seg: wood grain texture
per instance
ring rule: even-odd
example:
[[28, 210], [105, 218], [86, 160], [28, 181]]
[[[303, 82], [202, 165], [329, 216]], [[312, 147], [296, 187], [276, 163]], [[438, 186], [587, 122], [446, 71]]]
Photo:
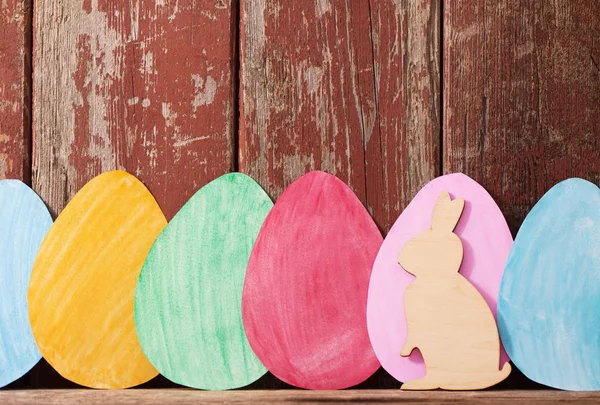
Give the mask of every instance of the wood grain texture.
[[22, 180], [29, 184], [31, 172], [30, 162], [31, 132], [30, 106], [31, 98], [31, 0], [3, 0], [0, 4], [0, 179], [10, 178]]
[[130, 1], [98, 0], [39, 0], [35, 10], [34, 146], [33, 185], [54, 212], [58, 213], [78, 190], [95, 175], [117, 168], [126, 170], [140, 178], [155, 196], [168, 218], [172, 217], [191, 195], [204, 184], [233, 168], [234, 144], [234, 88], [233, 84], [236, 4], [230, 0]]
[[431, 227], [406, 243], [400, 252], [398, 261], [405, 270], [417, 278], [407, 287], [404, 297], [407, 326], [407, 340], [399, 355], [407, 358], [415, 348], [419, 349], [426, 363], [426, 376], [405, 382], [401, 390], [431, 390], [439, 388], [449, 390], [474, 390], [488, 388], [507, 378], [512, 368], [508, 362], [499, 371], [500, 351], [500, 339], [493, 314], [479, 291], [459, 272], [463, 258], [463, 245], [461, 239], [453, 232], [463, 212], [465, 201], [461, 198], [451, 199], [448, 191], [442, 191], [433, 209]]
[[128, 405], [136, 404], [161, 405], [165, 403], [178, 404], [196, 404], [200, 403], [215, 404], [231, 403], [236, 404], [300, 404], [304, 405], [340, 403], [361, 404], [389, 404], [400, 403], [408, 405], [461, 403], [466, 404], [482, 404], [493, 405], [523, 403], [532, 404], [596, 404], [600, 399], [600, 394], [596, 392], [538, 391], [517, 391], [451, 392], [436, 391], [430, 392], [408, 392], [396, 390], [378, 390], [308, 391], [289, 390], [281, 391], [239, 391], [217, 392], [173, 389], [171, 390], [131, 390], [109, 391], [87, 390], [44, 390], [22, 391], [0, 391], [0, 401], [15, 404], [45, 403], [50, 405], [57, 404], [68, 404], [102, 405], [106, 403]]
[[58, 217], [41, 245], [32, 271], [27, 298], [31, 326], [38, 348], [46, 360], [64, 377], [85, 387], [114, 389], [131, 387], [147, 382], [158, 374], [144, 355], [136, 333], [134, 319], [134, 294], [140, 271], [153, 243], [167, 222], [155, 200], [144, 185], [133, 176], [122, 171], [113, 171], [97, 176], [81, 189]]
[[492, 195], [506, 215], [511, 228], [514, 233], [528, 211], [551, 186], [568, 177], [582, 177], [596, 183], [600, 183], [600, 65], [600, 16], [597, 0], [581, 0], [565, 2], [527, 2], [509, 1], [447, 2], [444, 11], [444, 117], [443, 168], [445, 173], [462, 171], [481, 183]]
[[439, 49], [440, 1], [373, 0], [356, 2], [346, 0], [241, 0], [241, 63], [239, 163], [240, 170], [252, 176], [276, 199], [292, 181], [311, 170], [319, 169], [336, 175], [350, 186], [373, 215], [381, 230], [387, 231], [400, 212], [421, 187], [439, 173], [440, 104], [439, 85], [440, 56]]

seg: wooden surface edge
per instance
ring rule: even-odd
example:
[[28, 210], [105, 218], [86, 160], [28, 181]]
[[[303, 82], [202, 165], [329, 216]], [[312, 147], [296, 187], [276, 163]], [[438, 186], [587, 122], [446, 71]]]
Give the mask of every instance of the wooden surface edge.
[[205, 391], [181, 389], [146, 390], [131, 390], [109, 391], [76, 389], [78, 390], [28, 390], [0, 391], [0, 403], [23, 404], [27, 403], [64, 404], [84, 404], [89, 405], [105, 403], [120, 404], [131, 404], [135, 403], [154, 404], [174, 403], [178, 404], [207, 403], [295, 403], [309, 404], [343, 402], [356, 404], [367, 403], [401, 403], [405, 404], [430, 403], [434, 404], [459, 402], [464, 403], [483, 403], [490, 404], [511, 403], [517, 401], [527, 403], [595, 403], [600, 401], [600, 392], [573, 392], [550, 390], [538, 390], [524, 391], [520, 390], [504, 391], [495, 390], [462, 392], [433, 391], [425, 392], [408, 392], [397, 390], [353, 390], [331, 391], [278, 390], [260, 391]]

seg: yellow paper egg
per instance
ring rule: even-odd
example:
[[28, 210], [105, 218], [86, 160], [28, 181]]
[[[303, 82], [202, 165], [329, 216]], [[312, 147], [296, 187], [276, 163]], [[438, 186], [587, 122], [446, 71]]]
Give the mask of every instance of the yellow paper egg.
[[137, 280], [145, 259], [154, 241], [167, 222], [156, 201], [146, 187], [135, 177], [122, 171], [113, 171], [97, 176], [81, 189], [58, 217], [43, 242], [33, 268], [28, 293], [29, 316], [35, 340], [44, 358], [65, 378], [86, 387], [115, 389], [135, 386], [154, 378], [158, 373], [144, 355], [136, 335], [134, 320], [134, 296]]

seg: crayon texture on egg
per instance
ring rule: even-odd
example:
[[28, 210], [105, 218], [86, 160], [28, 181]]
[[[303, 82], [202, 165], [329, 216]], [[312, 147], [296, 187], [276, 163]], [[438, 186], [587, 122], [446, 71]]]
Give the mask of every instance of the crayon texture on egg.
[[33, 269], [28, 295], [30, 321], [39, 348], [45, 359], [64, 377], [78, 384], [94, 388], [125, 388], [141, 384], [156, 376], [157, 372], [145, 357], [136, 335], [134, 321], [134, 293], [140, 270], [155, 239], [168, 222], [153, 197], [143, 184], [133, 176], [122, 171], [112, 171], [95, 177], [81, 189], [58, 217], [43, 243]]
[[34, 339], [28, 317], [27, 300], [27, 291], [33, 264], [43, 239], [52, 225], [52, 218], [42, 200], [26, 185], [18, 180], [1, 180], [0, 185], [0, 387], [7, 385], [24, 375], [40, 360], [41, 356]]
[[573, 178], [559, 183], [544, 195], [527, 216], [518, 233], [508, 259], [501, 285], [498, 308], [498, 321], [501, 339], [515, 365], [531, 380], [556, 388], [568, 390], [600, 390], [600, 289], [600, 189], [594, 184], [582, 179]]
[[243, 387], [257, 380], [267, 371], [251, 349], [245, 334], [242, 321], [242, 294], [248, 259], [261, 226], [273, 205], [269, 197], [255, 181], [242, 173], [231, 173], [220, 177], [199, 190], [178, 213], [160, 235], [153, 246], [140, 275], [135, 297], [135, 317], [137, 332], [143, 349], [150, 361], [164, 376], [177, 383], [194, 388], [219, 390]]

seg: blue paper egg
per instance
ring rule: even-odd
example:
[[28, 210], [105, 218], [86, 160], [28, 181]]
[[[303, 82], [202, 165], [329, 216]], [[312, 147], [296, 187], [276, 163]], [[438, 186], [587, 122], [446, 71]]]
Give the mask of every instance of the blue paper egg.
[[9, 384], [27, 373], [41, 358], [33, 336], [28, 317], [27, 294], [29, 281], [34, 262], [41, 244], [52, 223], [51, 217], [44, 203], [27, 185], [17, 180], [1, 180], [0, 185], [0, 387]]
[[529, 378], [539, 383], [566, 390], [600, 390], [600, 190], [593, 184], [581, 179], [569, 179], [553, 187], [535, 206], [525, 220], [514, 242], [501, 283], [498, 311], [499, 330], [503, 344], [514, 364]]

